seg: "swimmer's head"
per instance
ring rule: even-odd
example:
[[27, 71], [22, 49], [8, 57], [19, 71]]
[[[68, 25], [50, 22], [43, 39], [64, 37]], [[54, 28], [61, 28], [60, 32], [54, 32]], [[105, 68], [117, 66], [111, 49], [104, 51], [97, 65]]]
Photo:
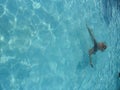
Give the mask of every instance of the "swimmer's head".
[[98, 43], [98, 49], [102, 51], [104, 51], [107, 47], [105, 43], [101, 42], [102, 43]]

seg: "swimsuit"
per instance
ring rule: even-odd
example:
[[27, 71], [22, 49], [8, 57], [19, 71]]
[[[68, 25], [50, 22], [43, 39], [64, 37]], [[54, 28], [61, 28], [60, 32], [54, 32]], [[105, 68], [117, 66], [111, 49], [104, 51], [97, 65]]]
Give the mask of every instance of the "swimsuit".
[[98, 48], [96, 40], [94, 38], [94, 44], [93, 51], [94, 49], [94, 54], [97, 52]]

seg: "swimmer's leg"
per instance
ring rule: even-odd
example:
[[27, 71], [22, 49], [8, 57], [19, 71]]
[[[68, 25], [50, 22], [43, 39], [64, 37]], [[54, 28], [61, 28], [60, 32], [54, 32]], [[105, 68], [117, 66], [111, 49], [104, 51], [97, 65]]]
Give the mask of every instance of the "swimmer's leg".
[[94, 45], [97, 44], [97, 43], [92, 33], [92, 30], [88, 27], [87, 23], [86, 26], [91, 37], [93, 42], [94, 42]]

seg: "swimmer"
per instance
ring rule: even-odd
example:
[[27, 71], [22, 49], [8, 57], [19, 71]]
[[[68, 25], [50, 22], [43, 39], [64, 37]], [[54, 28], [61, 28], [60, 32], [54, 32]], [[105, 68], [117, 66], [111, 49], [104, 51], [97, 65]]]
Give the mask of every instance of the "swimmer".
[[91, 67], [93, 67], [91, 55], [96, 53], [98, 50], [103, 51], [107, 48], [107, 47], [104, 42], [100, 42], [98, 43], [95, 39], [92, 33], [92, 30], [86, 25], [89, 33], [94, 44], [93, 48], [90, 49], [89, 52], [90, 63]]

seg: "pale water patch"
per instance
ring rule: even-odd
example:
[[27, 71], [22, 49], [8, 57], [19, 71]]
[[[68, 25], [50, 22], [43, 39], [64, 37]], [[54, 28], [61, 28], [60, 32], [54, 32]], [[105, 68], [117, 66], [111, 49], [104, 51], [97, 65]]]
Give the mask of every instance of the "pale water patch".
[[5, 16], [6, 10], [7, 12], [6, 6], [5, 6], [1, 4], [0, 5], [0, 16], [1, 18], [4, 14]]
[[41, 4], [37, 2], [33, 2], [35, 1], [31, 2], [34, 3], [32, 5], [34, 9], [39, 9], [41, 6]]
[[0, 35], [0, 41], [4, 41], [5, 37], [4, 39], [4, 36]]
[[0, 63], [4, 64], [5, 63], [12, 59], [15, 59], [15, 56], [9, 56], [3, 55], [1, 56], [0, 57]]

